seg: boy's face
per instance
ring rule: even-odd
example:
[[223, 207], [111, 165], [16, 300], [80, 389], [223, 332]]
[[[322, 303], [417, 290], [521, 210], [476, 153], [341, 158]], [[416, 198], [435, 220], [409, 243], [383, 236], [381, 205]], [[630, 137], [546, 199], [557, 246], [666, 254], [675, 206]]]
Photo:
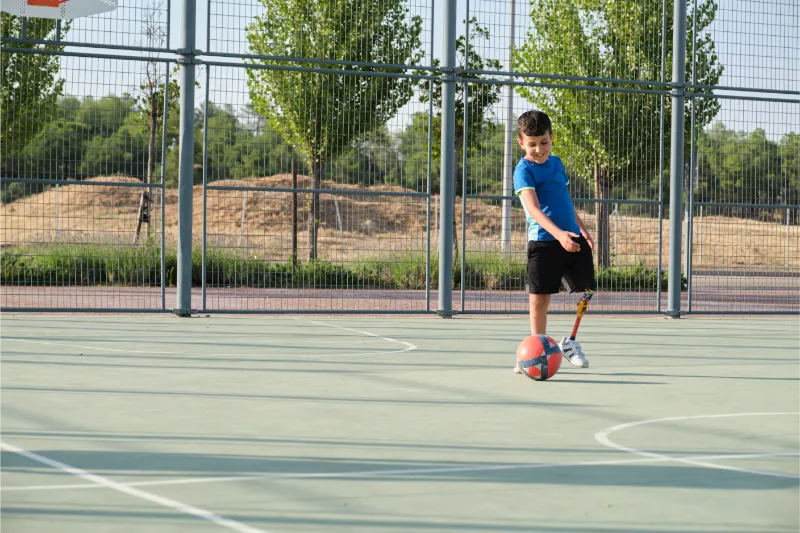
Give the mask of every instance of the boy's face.
[[528, 136], [523, 133], [518, 136], [518, 143], [525, 151], [526, 155], [526, 159], [535, 163], [542, 164], [546, 162], [551, 152], [553, 137], [552, 131], [540, 136]]

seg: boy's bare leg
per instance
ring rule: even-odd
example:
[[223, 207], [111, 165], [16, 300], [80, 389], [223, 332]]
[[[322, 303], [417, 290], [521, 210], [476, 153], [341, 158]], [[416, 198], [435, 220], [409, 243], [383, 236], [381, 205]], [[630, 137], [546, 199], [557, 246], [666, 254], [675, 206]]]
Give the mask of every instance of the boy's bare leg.
[[[529, 294], [531, 334], [536, 335], [546, 335], [547, 312], [551, 298], [551, 294]], [[516, 365], [513, 372], [520, 373], [522, 372]]]
[[530, 311], [531, 333], [533, 335], [546, 335], [547, 312], [551, 298], [551, 294], [530, 294], [529, 297]]

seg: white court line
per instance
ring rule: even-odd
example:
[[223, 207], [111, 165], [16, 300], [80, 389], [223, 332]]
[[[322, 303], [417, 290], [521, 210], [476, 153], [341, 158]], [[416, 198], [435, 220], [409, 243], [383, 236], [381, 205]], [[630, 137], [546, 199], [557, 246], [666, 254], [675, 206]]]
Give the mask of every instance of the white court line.
[[92, 473], [0, 441], [0, 448], [23, 456], [29, 459], [84, 479], [98, 486], [109, 488], [165, 507], [209, 521], [226, 528], [241, 533], [268, 533], [262, 530], [248, 526], [242, 523], [216, 514], [206, 510], [122, 484]]
[[[406, 341], [401, 341], [366, 331], [330, 324], [312, 320], [307, 320], [311, 323], [328, 327], [336, 328], [357, 333], [368, 336], [382, 339], [392, 343], [401, 344], [407, 347], [399, 351], [381, 352], [384, 353], [402, 353], [415, 350], [419, 347]], [[341, 357], [345, 354], [331, 354], [327, 356]], [[361, 354], [353, 354], [357, 356]]]
[[[312, 320], [308, 320], [308, 322], [326, 327], [335, 328], [360, 334], [396, 344], [404, 345], [405, 348], [398, 350], [363, 352], [336, 354], [328, 353], [320, 356], [310, 355], [298, 355], [294, 353], [260, 353], [256, 354], [238, 353], [215, 353], [216, 356], [238, 356], [242, 357], [266, 355], [272, 357], [287, 356], [314, 359], [337, 357], [337, 358], [376, 355], [386, 355], [402, 353], [417, 350], [417, 345], [365, 331]], [[60, 346], [119, 353], [138, 353], [158, 355], [187, 355], [179, 352], [143, 350], [118, 349], [93, 346], [86, 346], [64, 343], [59, 343], [18, 338], [14, 337], [7, 337], [2, 340], [7, 340], [47, 345]], [[293, 320], [301, 320], [299, 317]]]
[[84, 346], [72, 344], [41, 341], [11, 337], [4, 337], [2, 341], [12, 341], [23, 342], [46, 345], [71, 347], [84, 349], [126, 353], [141, 353], [164, 354], [174, 354], [177, 352], [139, 351], [97, 347], [91, 346]]
[[[281, 341], [281, 345], [291, 346], [298, 343], [309, 344], [330, 344], [331, 340], [329, 338], [317, 340], [306, 338], [295, 340], [286, 338]], [[149, 333], [158, 334], [162, 333], [167, 334], [174, 335], [176, 332], [169, 330], [155, 330], [146, 332], [140, 331], [128, 331], [124, 332], [134, 335]], [[23, 328], [14, 328], [13, 334], [19, 334], [23, 332], [29, 332], [40, 333], [41, 329]], [[265, 342], [262, 340], [243, 340], [238, 338], [234, 341], [239, 344], [259, 344]], [[217, 344], [217, 341], [204, 341], [192, 340], [191, 345], [212, 345]], [[63, 333], [59, 333], [60, 340], [68, 340], [72, 338], [83, 338], [83, 335], [67, 335]], [[112, 342], [119, 343], [118, 337], [114, 340], [99, 340], [96, 342]], [[27, 340], [17, 337], [9, 337], [13, 340]], [[366, 342], [377, 342], [384, 339], [377, 339], [373, 341]], [[161, 341], [153, 340], [152, 343], [156, 344]], [[0, 336], [2, 340], [9, 338]], [[209, 333], [214, 334], [213, 330]], [[179, 334], [185, 332], [177, 332]], [[189, 332], [185, 333], [189, 336]]]
[[[301, 358], [317, 359], [321, 357], [341, 357], [398, 354], [418, 348], [408, 343], [364, 332], [358, 332], [376, 337], [386, 341], [405, 344], [411, 346], [401, 350], [396, 350], [334, 354], [325, 354], [321, 356], [309, 355], [299, 355], [295, 352], [283, 353], [260, 352], [256, 353], [214, 353], [215, 356], [224, 356], [231, 357], [235, 356], [244, 357], [254, 357], [258, 356], [281, 357], [283, 356]], [[118, 349], [108, 348], [42, 341], [10, 337], [5, 337], [2, 341], [13, 341], [37, 344], [77, 348], [87, 350], [93, 350], [120, 353], [135, 354], [166, 355], [186, 356], [192, 355], [180, 352], [147, 350]]]
[[[140, 486], [182, 485], [255, 480], [290, 479], [335, 479], [412, 476], [422, 474], [440, 474], [470, 472], [521, 470], [597, 466], [607, 466], [664, 462], [680, 459], [689, 459], [701, 458], [709, 460], [761, 458], [767, 457], [798, 456], [800, 452], [778, 452], [772, 453], [708, 455], [679, 458], [664, 457], [605, 460], [571, 463], [533, 463], [451, 467], [438, 467], [415, 469], [397, 469], [326, 473], [299, 473], [248, 475], [217, 477], [201, 477], [167, 480], [143, 481], [120, 484], [130, 487]], [[89, 489], [103, 488], [101, 486], [85, 484], [44, 485], [0, 487], [0, 491], [31, 491]]]
[[683, 420], [720, 418], [750, 416], [798, 416], [800, 413], [774, 412], [770, 413], [736, 413], [728, 414], [684, 416], [645, 420], [617, 425], [595, 433], [595, 439], [605, 446], [644, 457], [705, 467], [751, 474], [793, 479], [800, 479], [799, 475], [747, 469], [707, 462], [697, 459], [710, 459], [708, 458], [681, 458], [640, 450], [615, 443], [609, 438], [609, 434], [625, 429], [647, 424]]

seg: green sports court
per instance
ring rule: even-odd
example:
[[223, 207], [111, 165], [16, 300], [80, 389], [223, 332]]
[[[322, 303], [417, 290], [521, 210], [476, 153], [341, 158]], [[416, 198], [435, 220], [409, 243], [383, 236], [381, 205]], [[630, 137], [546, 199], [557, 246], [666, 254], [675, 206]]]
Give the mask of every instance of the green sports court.
[[[800, 524], [798, 325], [795, 318], [695, 317], [680, 319], [585, 316], [580, 333], [591, 367], [582, 370], [565, 363], [551, 381], [537, 381], [512, 373], [515, 349], [529, 327], [525, 316], [451, 318], [230, 316], [198, 315], [191, 317], [4, 314], [2, 322], [2, 529], [31, 532], [190, 531], [288, 532], [459, 531], [625, 532], [794, 532]], [[549, 328], [555, 331], [571, 328], [571, 317], [554, 317]]]
[[[0, 0], [0, 531], [19, 533], [800, 533], [800, 0]], [[555, 375], [541, 382], [513, 370], [552, 370], [561, 355], [545, 338], [545, 355], [524, 349], [546, 312], [548, 333], [565, 357]]]

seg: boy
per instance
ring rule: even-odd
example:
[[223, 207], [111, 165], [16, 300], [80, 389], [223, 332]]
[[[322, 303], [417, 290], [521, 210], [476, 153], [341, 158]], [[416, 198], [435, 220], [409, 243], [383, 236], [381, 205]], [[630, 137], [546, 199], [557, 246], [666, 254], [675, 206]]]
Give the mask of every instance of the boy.
[[[518, 164], [513, 175], [515, 194], [520, 196], [528, 224], [527, 256], [531, 331], [533, 335], [546, 335], [547, 312], [552, 294], [558, 293], [563, 278], [570, 293], [585, 291], [584, 299], [588, 300], [596, 289], [592, 252], [594, 242], [574, 207], [567, 186], [569, 180], [560, 158], [551, 154], [554, 136], [550, 119], [546, 113], [539, 111], [528, 111], [518, 118], [518, 143], [526, 153]], [[590, 366], [580, 344], [572, 338], [565, 336], [560, 343], [563, 354], [570, 363], [581, 368]], [[513, 370], [521, 374], [518, 366]]]

